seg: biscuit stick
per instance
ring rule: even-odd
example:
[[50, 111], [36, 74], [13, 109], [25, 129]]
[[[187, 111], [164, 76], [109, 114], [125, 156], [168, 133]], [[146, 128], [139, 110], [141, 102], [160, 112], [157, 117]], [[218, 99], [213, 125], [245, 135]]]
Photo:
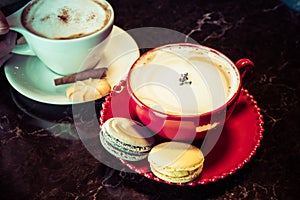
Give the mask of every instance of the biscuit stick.
[[95, 68], [97, 69], [92, 69], [84, 71], [69, 75], [65, 76], [60, 78], [54, 79], [54, 82], [56, 86], [66, 84], [73, 83], [77, 81], [85, 80], [91, 78], [95, 78], [100, 79], [105, 77], [106, 75], [107, 68]]

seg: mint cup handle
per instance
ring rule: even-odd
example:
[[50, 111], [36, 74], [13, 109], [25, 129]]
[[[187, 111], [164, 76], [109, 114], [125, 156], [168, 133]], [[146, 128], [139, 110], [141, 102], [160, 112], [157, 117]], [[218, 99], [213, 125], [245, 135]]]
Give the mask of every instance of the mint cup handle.
[[15, 46], [12, 51], [12, 53], [23, 55], [33, 56], [37, 56], [36, 55], [33, 51], [29, 46], [27, 43], [25, 44], [19, 45], [15, 45]]
[[[26, 38], [27, 30], [24, 28], [21, 22], [21, 16], [24, 9], [30, 2], [14, 13], [7, 17], [6, 18], [7, 21], [11, 30], [15, 31], [19, 33], [25, 37], [26, 40]], [[35, 56], [35, 54], [28, 44], [26, 43], [21, 45], [16, 45], [12, 51], [14, 53], [22, 55], [28, 55]]]

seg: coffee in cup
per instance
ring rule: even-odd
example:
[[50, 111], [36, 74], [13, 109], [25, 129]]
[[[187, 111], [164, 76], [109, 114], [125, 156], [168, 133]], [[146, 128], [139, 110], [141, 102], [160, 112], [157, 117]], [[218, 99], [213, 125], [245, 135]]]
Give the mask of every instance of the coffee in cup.
[[143, 54], [132, 66], [127, 77], [127, 86], [130, 97], [130, 107], [142, 123], [164, 138], [176, 140], [191, 140], [203, 138], [207, 132], [220, 132], [224, 124], [232, 112], [235, 106], [241, 91], [241, 80], [244, 76], [246, 72], [254, 67], [253, 62], [248, 59], [241, 59], [235, 64], [223, 54], [211, 48], [200, 45], [185, 43], [178, 43], [157, 47]]
[[29, 6], [25, 8], [22, 14], [22, 22], [23, 26], [31, 32], [42, 37], [50, 39], [71, 39], [83, 37], [90, 35], [102, 29], [108, 22], [111, 16], [111, 11], [108, 6], [98, 1], [94, 0], [55, 0], [47, 1], [33, 1]]
[[212, 53], [209, 49], [185, 45], [187, 46], [171, 46], [164, 48], [157, 48], [155, 51], [147, 53], [135, 63], [130, 76], [130, 85], [135, 96], [144, 104], [152, 109], [169, 114], [181, 116], [198, 115], [214, 110], [221, 106], [233, 96], [239, 85], [239, 76], [236, 76], [237, 72], [228, 61], [219, 57]]
[[61, 75], [67, 75], [86, 70], [96, 66], [102, 57], [111, 32], [113, 27], [114, 15], [113, 9], [108, 2], [101, 0], [33, 0], [16, 12], [7, 17], [10, 28], [22, 34], [28, 43], [24, 45], [17, 45], [12, 51], [17, 54], [37, 56], [51, 71]]

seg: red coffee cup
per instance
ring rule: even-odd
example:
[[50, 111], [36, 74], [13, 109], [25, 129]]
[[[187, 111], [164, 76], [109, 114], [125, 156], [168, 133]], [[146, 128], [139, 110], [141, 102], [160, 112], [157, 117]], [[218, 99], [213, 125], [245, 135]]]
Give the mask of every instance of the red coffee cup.
[[253, 62], [248, 59], [241, 59], [234, 64], [231, 60], [221, 53], [211, 48], [200, 45], [185, 43], [179, 43], [177, 44], [171, 44], [155, 48], [145, 53], [132, 65], [127, 78], [127, 86], [130, 96], [130, 103], [132, 108], [143, 124], [144, 124], [156, 133], [165, 138], [173, 140], [191, 140], [204, 138], [206, 134], [212, 134], [216, 131], [220, 132], [233, 110], [241, 91], [242, 85], [242, 80], [247, 73], [253, 70], [254, 66]]

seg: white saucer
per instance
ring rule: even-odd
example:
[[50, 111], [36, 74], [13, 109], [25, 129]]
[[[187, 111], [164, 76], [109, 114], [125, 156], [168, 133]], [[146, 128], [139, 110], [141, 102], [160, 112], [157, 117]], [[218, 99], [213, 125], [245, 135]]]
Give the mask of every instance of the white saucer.
[[[69, 85], [54, 86], [54, 79], [61, 77], [62, 76], [56, 74], [51, 71], [35, 56], [27, 56], [15, 55], [5, 64], [5, 74], [10, 84], [21, 94], [31, 99], [44, 103], [59, 105], [67, 105], [74, 104], [74, 102], [68, 99], [65, 94], [66, 89]], [[104, 66], [108, 66], [107, 79], [112, 87], [117, 84], [126, 77], [129, 69], [133, 63], [139, 56], [139, 48], [134, 40], [127, 32], [114, 25], [111, 37], [105, 52], [104, 58], [97, 67]]]

